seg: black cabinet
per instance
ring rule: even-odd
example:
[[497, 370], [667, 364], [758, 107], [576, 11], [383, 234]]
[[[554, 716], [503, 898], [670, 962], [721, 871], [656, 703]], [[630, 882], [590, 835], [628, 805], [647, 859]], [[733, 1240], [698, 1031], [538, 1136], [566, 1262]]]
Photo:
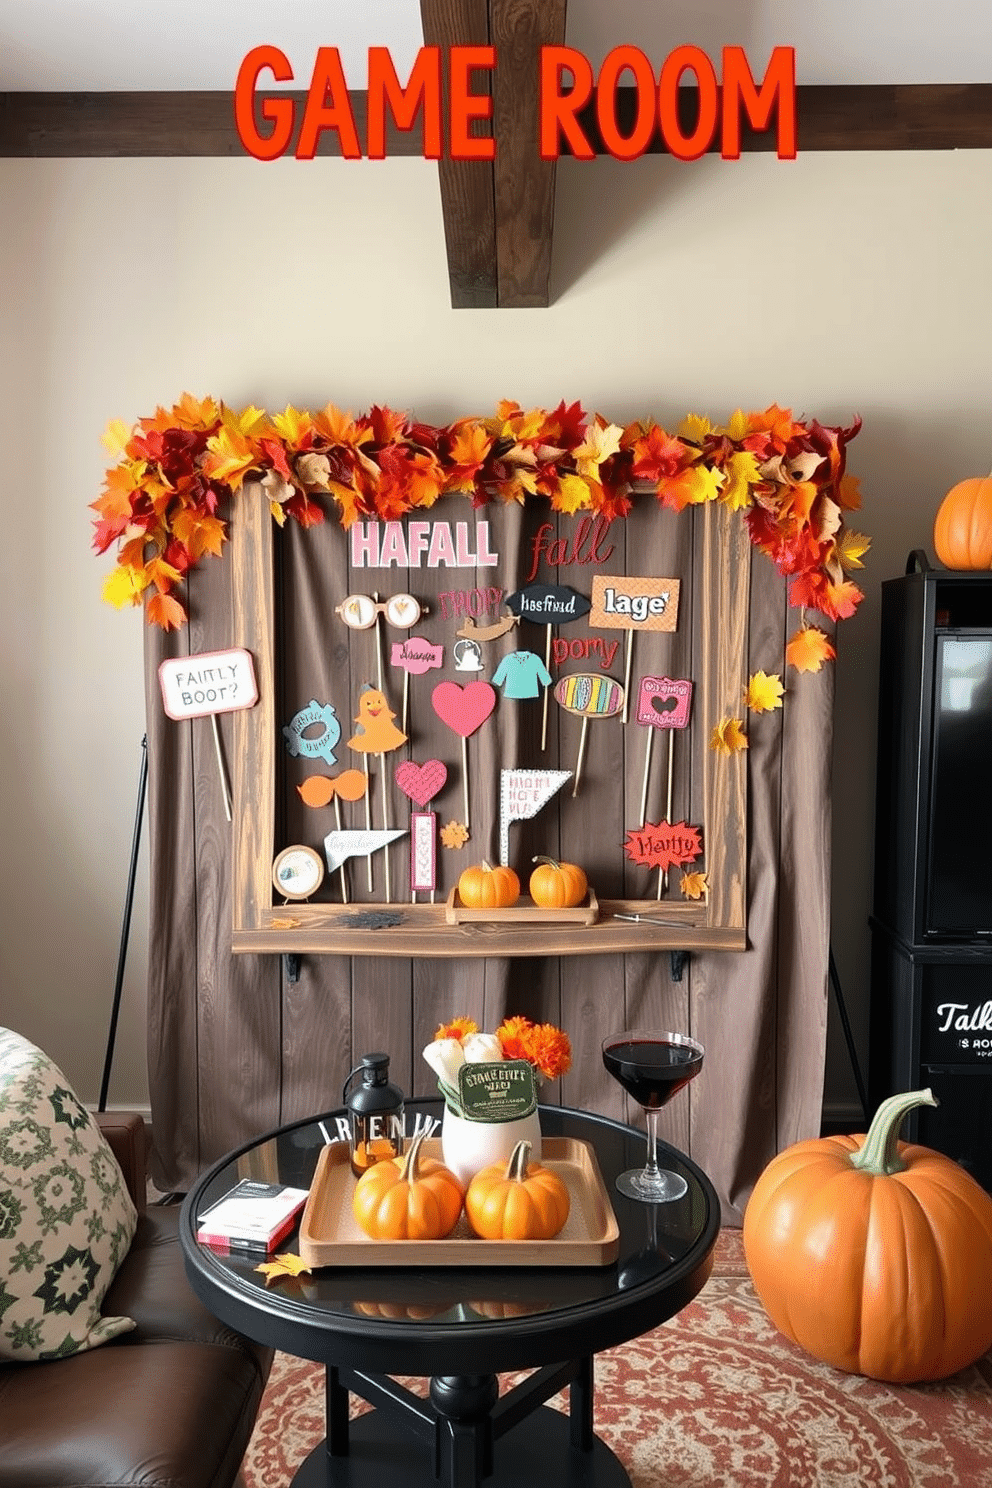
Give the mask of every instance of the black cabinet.
[[894, 1091], [930, 1086], [941, 1105], [911, 1114], [906, 1134], [953, 1157], [992, 1191], [992, 1144], [986, 1112], [992, 1109], [992, 574], [935, 571], [924, 564], [882, 587], [882, 597], [868, 1097], [872, 1106]]

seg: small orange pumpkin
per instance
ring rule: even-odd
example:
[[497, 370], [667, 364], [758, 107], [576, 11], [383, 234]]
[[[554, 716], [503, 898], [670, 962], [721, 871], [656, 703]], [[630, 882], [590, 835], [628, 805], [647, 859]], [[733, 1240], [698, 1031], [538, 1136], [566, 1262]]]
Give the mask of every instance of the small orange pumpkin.
[[536, 857], [532, 860], [538, 865], [531, 874], [529, 882], [530, 895], [535, 904], [543, 907], [566, 908], [580, 904], [586, 894], [588, 885], [585, 871], [576, 865], [544, 857]]
[[419, 1155], [425, 1133], [421, 1132], [413, 1140], [404, 1157], [376, 1163], [363, 1174], [355, 1186], [352, 1203], [353, 1213], [362, 1230], [375, 1240], [419, 1240], [444, 1238], [452, 1231], [462, 1211], [463, 1191], [454, 1174], [439, 1161]]
[[462, 903], [467, 908], [500, 908], [512, 906], [519, 898], [520, 882], [516, 873], [508, 867], [498, 866], [494, 867], [484, 860], [480, 864], [468, 867], [461, 874], [458, 881], [458, 893]]
[[992, 1198], [956, 1162], [923, 1146], [896, 1141], [902, 1117], [915, 1106], [938, 1104], [929, 1090], [895, 1095], [878, 1107], [867, 1136], [838, 1136], [795, 1143], [773, 1159], [760, 1176], [745, 1211], [743, 1230], [745, 1257], [758, 1295], [777, 1329], [812, 1355], [836, 1368], [893, 1383], [940, 1380], [973, 1363], [992, 1345]]
[[465, 1212], [473, 1231], [484, 1240], [550, 1239], [560, 1231], [569, 1217], [570, 1199], [566, 1185], [552, 1170], [538, 1163], [529, 1163], [531, 1143], [522, 1139], [515, 1146], [508, 1163], [499, 1162], [482, 1170], [473, 1177], [465, 1196]]
[[964, 479], [950, 489], [944, 498], [938, 510], [934, 525], [934, 547], [940, 561], [950, 570], [992, 570], [992, 472], [989, 476]]

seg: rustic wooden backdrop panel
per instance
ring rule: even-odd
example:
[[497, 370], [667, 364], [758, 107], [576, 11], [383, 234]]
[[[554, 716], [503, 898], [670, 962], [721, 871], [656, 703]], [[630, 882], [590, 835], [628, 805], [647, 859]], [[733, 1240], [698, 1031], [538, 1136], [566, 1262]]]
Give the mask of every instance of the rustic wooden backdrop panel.
[[[190, 576], [188, 631], [147, 634], [147, 697], [150, 775], [152, 932], [149, 977], [149, 1056], [156, 1183], [180, 1191], [223, 1151], [278, 1122], [337, 1106], [349, 1068], [373, 1047], [390, 1051], [394, 1078], [412, 1095], [430, 1091], [433, 1080], [420, 1052], [439, 1021], [464, 1012], [488, 1030], [513, 1011], [564, 1025], [573, 1042], [573, 1070], [541, 1097], [641, 1121], [601, 1066], [600, 1039], [618, 1026], [673, 1025], [701, 1037], [708, 1051], [702, 1077], [664, 1113], [664, 1135], [700, 1161], [716, 1182], [728, 1221], [738, 1220], [756, 1174], [779, 1146], [818, 1130], [826, 1025], [832, 674], [787, 675], [785, 709], [751, 718], [739, 789], [746, 770], [748, 852], [725, 882], [748, 904], [748, 949], [693, 951], [678, 976], [669, 951], [456, 957], [303, 954], [294, 967], [278, 954], [231, 953], [233, 846], [254, 850], [266, 838], [250, 811], [226, 822], [209, 720], [171, 722], [163, 714], [155, 670], [163, 657], [257, 642], [233, 631], [231, 562], [210, 559]], [[219, 719], [229, 768], [267, 778], [276, 807], [269, 830], [276, 843], [320, 840], [335, 823], [333, 808], [307, 809], [295, 789], [306, 774], [364, 766], [363, 757], [346, 748], [359, 684], [376, 680], [375, 632], [348, 633], [333, 609], [349, 591], [411, 592], [432, 611], [416, 630], [440, 640], [440, 593], [489, 581], [492, 570], [349, 570], [339, 528], [279, 534], [274, 568], [248, 566], [253, 605], [278, 639], [273, 657], [255, 654], [262, 698], [277, 729], [312, 698], [334, 701], [343, 728], [336, 766], [307, 769], [278, 751], [245, 752], [242, 713]], [[785, 639], [796, 622], [778, 575], [739, 535], [733, 563], [703, 582], [714, 548], [702, 521], [645, 510], [622, 524], [616, 554], [597, 571], [681, 577], [680, 627], [665, 639], [636, 634], [633, 670], [699, 677], [703, 650], [726, 642], [721, 625], [744, 595], [740, 638], [747, 670], [782, 671]], [[620, 851], [625, 828], [639, 820], [645, 737], [633, 721], [591, 723], [580, 793], [511, 828], [511, 860], [520, 867], [541, 850], [589, 863], [614, 895], [654, 894], [656, 873], [625, 862]], [[472, 836], [466, 850], [447, 855], [456, 867], [498, 851], [497, 781], [500, 764], [540, 764], [540, 702], [503, 703], [492, 722], [469, 740]], [[435, 803], [440, 823], [463, 816], [459, 741], [433, 716], [428, 695], [438, 675], [464, 680], [447, 667], [410, 682], [411, 746], [386, 758], [391, 820], [404, 824], [410, 806], [392, 781], [392, 766], [409, 751], [418, 762], [434, 754], [451, 765], [451, 782]], [[688, 734], [675, 740], [673, 816], [698, 821], [707, 765], [701, 708]], [[499, 527], [500, 576], [527, 570], [531, 537], [548, 510], [527, 504]], [[580, 726], [551, 703], [548, 762], [574, 767]], [[653, 751], [648, 818], [664, 816], [666, 748], [659, 737]], [[382, 902], [382, 852], [369, 895], [365, 859], [347, 865], [355, 898]], [[393, 898], [409, 902], [406, 838], [392, 849]], [[563, 567], [538, 576], [589, 592], [588, 570]], [[273, 904], [266, 861], [239, 890]], [[544, 652], [541, 629], [523, 625], [504, 645]], [[374, 822], [382, 822], [380, 762], [372, 759]], [[343, 825], [364, 826], [364, 802], [342, 804]], [[718, 669], [710, 668], [711, 709], [723, 710]], [[403, 682], [387, 665], [393, 632], [383, 627], [388, 684]], [[621, 678], [624, 632], [619, 631], [612, 674]], [[388, 686], [398, 713], [402, 686]]]

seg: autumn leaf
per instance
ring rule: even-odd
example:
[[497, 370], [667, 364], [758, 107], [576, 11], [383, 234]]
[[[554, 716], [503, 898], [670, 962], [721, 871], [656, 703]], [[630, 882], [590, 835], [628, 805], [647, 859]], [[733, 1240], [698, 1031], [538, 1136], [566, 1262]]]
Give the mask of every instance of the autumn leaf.
[[871, 539], [864, 535], [851, 529], [846, 529], [836, 544], [837, 555], [844, 570], [849, 572], [855, 569], [862, 569], [865, 565], [860, 561], [871, 545]]
[[558, 489], [552, 501], [553, 509], [571, 514], [590, 507], [590, 490], [587, 481], [579, 475], [565, 474], [558, 483]]
[[787, 663], [802, 672], [818, 672], [826, 660], [833, 659], [836, 655], [835, 649], [824, 632], [815, 626], [803, 626], [788, 642], [785, 654]]
[[114, 458], [124, 454], [132, 432], [131, 428], [120, 419], [109, 421], [101, 437], [101, 442]]
[[623, 430], [619, 425], [603, 423], [598, 417], [587, 429], [584, 443], [574, 449], [573, 455], [578, 473], [594, 479], [598, 478], [600, 465], [608, 458], [619, 451]]
[[148, 623], [158, 625], [166, 631], [182, 627], [186, 619], [186, 613], [182, 605], [170, 595], [163, 593], [155, 593], [148, 601], [146, 610]]
[[202, 468], [207, 478], [223, 482], [233, 490], [239, 489], [247, 472], [258, 463], [258, 453], [255, 444], [236, 427], [223, 427], [207, 441], [207, 453], [204, 457]]
[[860, 509], [861, 505], [860, 482], [859, 478], [849, 474], [845, 474], [838, 483], [837, 492], [837, 499], [840, 506], [845, 510], [851, 511]]
[[729, 756], [748, 747], [747, 737], [743, 731], [742, 720], [734, 717], [724, 717], [712, 732], [709, 744], [710, 749], [724, 755]]
[[751, 487], [759, 482], [758, 463], [754, 455], [748, 451], [738, 451], [731, 455], [726, 462], [725, 469], [726, 480], [719, 493], [719, 501], [733, 511], [738, 511], [748, 506], [751, 500]]
[[105, 580], [102, 587], [102, 599], [119, 609], [129, 605], [133, 606], [139, 604], [149, 581], [143, 569], [137, 569], [127, 566], [118, 566]]
[[287, 1252], [275, 1255], [272, 1260], [261, 1263], [254, 1269], [265, 1276], [265, 1283], [268, 1287], [272, 1282], [282, 1277], [294, 1277], [311, 1274], [311, 1269], [299, 1255]]
[[181, 428], [200, 430], [212, 427], [221, 415], [221, 410], [212, 398], [199, 400], [185, 391], [173, 408], [170, 423]]
[[699, 871], [681, 874], [680, 888], [683, 896], [689, 899], [698, 900], [706, 895], [708, 887], [707, 874]]
[[782, 698], [784, 691], [780, 676], [767, 674], [761, 669], [752, 674], [744, 693], [744, 705], [752, 711], [760, 713], [782, 707]]
[[450, 850], [457, 849], [465, 845], [469, 837], [469, 832], [464, 824], [453, 819], [440, 829], [439, 834], [443, 847]]
[[678, 425], [676, 432], [679, 438], [700, 446], [711, 431], [712, 425], [708, 419], [694, 414], [687, 414]]
[[731, 417], [724, 428], [718, 428], [715, 432], [724, 436], [736, 443], [742, 442], [749, 432], [749, 425], [747, 415], [739, 408]]
[[676, 475], [685, 465], [691, 454], [680, 440], [671, 436], [659, 425], [653, 424], [633, 444], [634, 461], [631, 473], [634, 478], [656, 482], [662, 478]]
[[295, 449], [299, 449], [312, 428], [311, 415], [297, 410], [288, 404], [283, 412], [273, 416], [272, 421], [275, 430], [284, 441]]
[[718, 494], [724, 478], [721, 472], [699, 463], [670, 478], [664, 478], [658, 483], [657, 492], [659, 502], [678, 513], [691, 504], [699, 504], [714, 499]]

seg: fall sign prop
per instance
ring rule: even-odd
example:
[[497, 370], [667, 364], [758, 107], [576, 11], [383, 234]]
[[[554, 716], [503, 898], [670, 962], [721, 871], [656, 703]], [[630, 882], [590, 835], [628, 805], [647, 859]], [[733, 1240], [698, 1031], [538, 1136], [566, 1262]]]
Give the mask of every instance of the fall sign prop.
[[761, 412], [735, 412], [725, 426], [688, 414], [671, 434], [650, 419], [621, 427], [597, 415], [590, 419], [579, 403], [529, 411], [503, 400], [491, 418], [468, 416], [446, 426], [429, 426], [383, 406], [356, 418], [330, 404], [315, 414], [289, 407], [274, 415], [252, 406], [237, 412], [220, 402], [184, 394], [170, 410], [162, 407], [130, 428], [120, 419], [109, 424], [102, 441], [115, 459], [93, 508], [97, 513], [93, 544], [99, 554], [117, 543], [117, 565], [104, 584], [104, 597], [118, 607], [145, 603], [148, 622], [170, 629], [186, 623], [186, 611], [174, 592], [187, 572], [207, 555], [220, 555], [227, 537], [225, 511], [249, 477], [261, 479], [276, 523], [293, 520], [308, 528], [325, 520], [325, 502], [346, 529], [361, 519], [393, 520], [446, 494], [463, 493], [477, 507], [543, 497], [554, 511], [622, 517], [629, 512], [638, 487], [649, 487], [660, 506], [679, 513], [689, 505], [717, 500], [744, 517], [751, 542], [788, 578], [790, 604], [839, 620], [852, 614], [863, 596], [848, 575], [859, 568], [869, 540], [847, 528], [844, 515], [860, 506], [857, 480], [846, 472], [846, 445], [860, 431], [860, 418], [845, 428], [794, 419], [790, 410], [773, 405]]
[[[544, 667], [546, 675], [551, 664], [552, 630], [554, 626], [576, 620], [588, 615], [591, 605], [591, 601], [568, 585], [553, 585], [533, 583], [511, 594], [505, 598], [506, 607], [515, 615], [545, 625], [545, 646]], [[541, 745], [542, 752], [546, 747], [547, 732], [549, 676], [544, 686]]]
[[532, 818], [561, 788], [571, 776], [571, 771], [511, 768], [500, 771], [500, 863], [506, 866], [509, 858], [509, 826], [512, 821]]
[[743, 1237], [746, 1259], [756, 1289], [773, 1322], [785, 1335], [815, 1357], [839, 1369], [896, 1384], [942, 1379], [971, 1364], [992, 1345], [992, 1198], [954, 1161], [925, 1147], [897, 1140], [903, 1117], [916, 1106], [938, 1104], [928, 1089], [893, 1096], [879, 1107], [866, 1136], [840, 1136], [800, 1142], [777, 1155], [760, 1176], [744, 1214]]

